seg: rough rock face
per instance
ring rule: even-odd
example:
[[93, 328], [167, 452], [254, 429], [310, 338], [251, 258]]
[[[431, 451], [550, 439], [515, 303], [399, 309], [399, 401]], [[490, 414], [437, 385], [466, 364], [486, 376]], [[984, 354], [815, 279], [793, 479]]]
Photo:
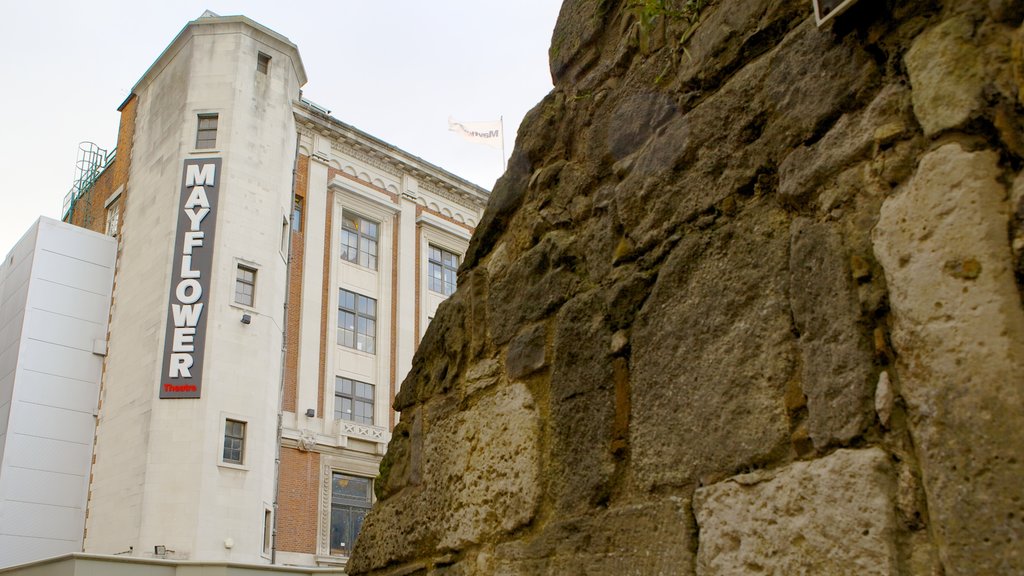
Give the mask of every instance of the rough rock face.
[[1014, 0], [861, 1], [822, 29], [814, 26], [810, 0], [566, 0], [549, 51], [555, 90], [525, 118], [507, 173], [498, 181], [460, 272], [458, 291], [436, 314], [395, 403], [402, 415], [375, 486], [379, 502], [367, 517], [348, 570], [357, 575], [766, 574], [1007, 575], [1024, 573], [1024, 137], [1024, 5]]

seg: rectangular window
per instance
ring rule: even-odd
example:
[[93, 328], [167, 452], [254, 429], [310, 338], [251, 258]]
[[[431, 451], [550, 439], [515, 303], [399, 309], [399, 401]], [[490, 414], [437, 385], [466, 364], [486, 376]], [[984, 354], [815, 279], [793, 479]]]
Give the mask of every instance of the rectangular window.
[[246, 423], [239, 421], [228, 419], [225, 422], [224, 446], [222, 460], [227, 463], [239, 464], [243, 464], [245, 430]]
[[446, 250], [430, 245], [429, 247], [428, 264], [429, 290], [449, 296], [456, 290], [456, 280], [459, 263], [459, 256]]
[[254, 306], [254, 297], [256, 270], [239, 264], [237, 270], [234, 301], [239, 304], [247, 306]]
[[339, 345], [374, 354], [375, 350], [376, 315], [376, 300], [340, 288], [339, 295], [338, 332], [337, 336]]
[[371, 506], [371, 493], [372, 483], [371, 479], [352, 476], [340, 473], [332, 472], [331, 495], [330, 549], [331, 555], [349, 556], [364, 519]]
[[293, 232], [301, 232], [302, 218], [302, 204], [303, 198], [297, 196], [294, 198], [293, 205], [292, 220], [291, 224]]
[[216, 147], [218, 120], [218, 114], [200, 114], [198, 117], [198, 125], [196, 141], [196, 149], [211, 149]]
[[268, 73], [269, 66], [271, 58], [272, 57], [259, 51], [257, 61], [257, 71], [264, 74]]
[[373, 425], [374, 385], [336, 376], [335, 399], [335, 419], [351, 421], [362, 424]]
[[120, 208], [120, 199], [111, 203], [107, 209], [106, 218], [106, 235], [113, 236], [117, 236], [118, 231]]
[[263, 554], [270, 554], [272, 545], [272, 533], [273, 529], [272, 516], [272, 511], [269, 509], [265, 509], [264, 520]]
[[372, 269], [377, 269], [377, 255], [379, 224], [345, 211], [342, 217], [341, 246], [341, 257], [345, 260]]

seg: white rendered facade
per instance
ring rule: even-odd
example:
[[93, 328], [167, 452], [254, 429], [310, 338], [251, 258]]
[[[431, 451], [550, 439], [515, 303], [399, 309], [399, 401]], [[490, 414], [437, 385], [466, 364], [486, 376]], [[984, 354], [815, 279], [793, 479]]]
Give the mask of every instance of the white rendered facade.
[[0, 568], [41, 558], [81, 550], [97, 399], [104, 355], [116, 249], [114, 238], [43, 217], [34, 224], [0, 264]]

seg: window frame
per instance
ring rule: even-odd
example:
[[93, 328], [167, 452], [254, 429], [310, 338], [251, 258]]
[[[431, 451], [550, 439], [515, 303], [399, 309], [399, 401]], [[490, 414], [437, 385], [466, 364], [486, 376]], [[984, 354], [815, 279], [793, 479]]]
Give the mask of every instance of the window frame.
[[[334, 403], [334, 419], [340, 421], [348, 421], [358, 424], [375, 426], [375, 400], [376, 388], [374, 384], [342, 376], [336, 376], [335, 380]], [[345, 418], [345, 412], [339, 408], [339, 401], [349, 400], [351, 409], [347, 411], [349, 416]], [[361, 403], [365, 407], [368, 403], [369, 411], [369, 417], [362, 415], [358, 408]], [[358, 391], [360, 385], [369, 387], [369, 396], [360, 395]], [[339, 386], [346, 383], [347, 390], [339, 392]]]
[[[226, 417], [224, 419], [223, 438], [221, 454], [221, 463], [223, 464], [240, 467], [246, 465], [245, 450], [246, 444], [245, 440], [246, 436], [247, 422], [236, 418]], [[238, 456], [237, 460], [228, 456], [229, 444], [229, 440], [237, 440], [239, 444], [237, 448]], [[240, 436], [232, 435], [232, 424], [236, 424], [240, 425]], [[233, 453], [235, 448], [231, 448]]]
[[[338, 297], [337, 332], [337, 345], [368, 354], [376, 355], [377, 327], [377, 300], [372, 298], [344, 288], [339, 288]], [[351, 329], [343, 325], [342, 318], [344, 314], [352, 315], [353, 320]], [[360, 305], [362, 300], [372, 303], [372, 314], [364, 312], [364, 307]], [[370, 343], [370, 350], [359, 348], [360, 335], [364, 337], [365, 341]], [[351, 294], [353, 303], [352, 308], [346, 307], [344, 294]], [[359, 330], [361, 326], [366, 326], [368, 322], [372, 322], [372, 333]], [[351, 332], [351, 344], [345, 344], [346, 339], [342, 334]]]
[[272, 507], [264, 503], [263, 542], [261, 555], [264, 557], [269, 557], [273, 549], [274, 530], [273, 513]]
[[[330, 491], [327, 533], [328, 539], [328, 553], [335, 557], [349, 557], [366, 515], [370, 511], [373, 501], [373, 487], [374, 479], [370, 477], [360, 476], [342, 471], [332, 469], [330, 473], [330, 481], [328, 487]], [[358, 526], [352, 533], [352, 542], [347, 543], [341, 542], [345, 547], [335, 548], [336, 535], [335, 528], [335, 511], [342, 512], [362, 511], [358, 521]], [[350, 497], [336, 495], [334, 488], [338, 479], [366, 481], [366, 495], [365, 500]], [[337, 534], [338, 538], [345, 536], [345, 534]]]
[[[258, 268], [244, 264], [238, 263], [236, 266], [236, 273], [234, 287], [233, 303], [239, 306], [250, 308], [254, 308], [255, 302], [255, 291], [258, 273]], [[252, 289], [249, 295], [250, 303], [239, 301], [239, 286], [248, 286]], [[241, 277], [241, 272], [251, 272], [251, 282], [248, 282]], [[242, 296], [245, 295], [243, 290]]]
[[105, 231], [105, 235], [117, 238], [119, 228], [121, 207], [120, 198], [118, 198], [106, 206]]
[[297, 233], [301, 233], [302, 229], [302, 224], [304, 197], [296, 195], [293, 199], [291, 221], [291, 230]]
[[[357, 212], [342, 208], [339, 248], [341, 259], [352, 264], [376, 271], [379, 266], [380, 240], [382, 227], [381, 222], [365, 217]], [[370, 225], [376, 228], [373, 237], [363, 230]], [[370, 255], [364, 246], [364, 242], [372, 244], [374, 254]], [[357, 221], [355, 229], [347, 226], [349, 219]], [[355, 239], [355, 246], [349, 244], [347, 235], [353, 235]], [[350, 256], [353, 250], [355, 255]], [[368, 259], [372, 258], [372, 262]]]
[[[454, 252], [434, 243], [428, 243], [427, 258], [428, 263], [427, 272], [427, 278], [428, 290], [444, 295], [446, 297], [451, 296], [457, 288], [457, 272], [460, 264], [461, 257], [458, 253]], [[445, 260], [445, 256], [449, 256], [455, 261], [454, 266], [449, 265]], [[434, 277], [433, 272], [435, 268], [439, 270], [440, 274], [439, 278]], [[435, 250], [439, 253], [440, 259], [435, 261], [433, 254]], [[436, 289], [434, 285], [435, 280], [440, 282], [439, 289]], [[451, 282], [448, 281], [445, 272], [450, 272]]]
[[[197, 115], [197, 124], [195, 149], [200, 150], [209, 150], [216, 149], [219, 124], [219, 113], [201, 113]], [[212, 120], [213, 124], [212, 129], [208, 126], [204, 128], [204, 121]]]

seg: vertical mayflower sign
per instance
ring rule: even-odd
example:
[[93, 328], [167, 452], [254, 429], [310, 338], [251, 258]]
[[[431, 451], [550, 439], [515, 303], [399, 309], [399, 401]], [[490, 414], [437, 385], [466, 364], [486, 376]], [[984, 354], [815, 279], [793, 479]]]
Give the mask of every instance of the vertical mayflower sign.
[[185, 159], [178, 208], [177, 230], [174, 248], [163, 362], [159, 398], [200, 398], [206, 322], [208, 312], [209, 292], [221, 164], [221, 158]]

